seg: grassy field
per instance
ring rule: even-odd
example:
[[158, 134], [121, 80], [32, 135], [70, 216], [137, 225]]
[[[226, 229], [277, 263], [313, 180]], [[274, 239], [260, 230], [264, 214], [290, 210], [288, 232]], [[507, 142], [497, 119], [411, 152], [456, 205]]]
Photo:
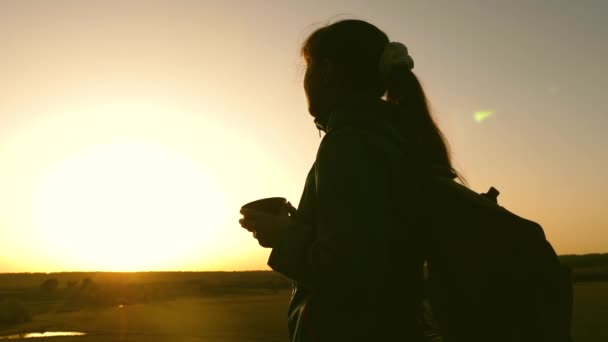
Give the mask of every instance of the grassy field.
[[54, 337], [52, 341], [80, 341], [84, 342], [121, 341], [215, 341], [235, 342], [240, 341], [287, 341], [286, 318], [286, 310], [289, 298], [289, 292], [284, 290], [277, 293], [222, 296], [203, 298], [182, 298], [169, 301], [124, 306], [64, 313], [49, 313], [36, 316], [34, 320], [4, 333], [12, 333], [16, 330], [29, 331], [77, 331], [86, 332], [87, 336], [77, 337]]
[[[270, 272], [244, 274], [231, 273], [203, 274], [67, 274], [58, 276], [62, 284], [72, 278], [93, 277], [93, 290], [80, 289], [72, 290], [59, 288], [53, 293], [41, 295], [39, 287], [31, 287], [52, 275], [31, 275], [20, 279], [12, 278], [12, 282], [0, 283], [0, 298], [10, 295], [19, 299], [34, 313], [30, 322], [0, 328], [0, 336], [23, 332], [52, 331], [72, 331], [85, 332], [87, 336], [65, 337], [52, 337], [51, 341], [78, 341], [82, 342], [121, 341], [204, 341], [208, 342], [259, 341], [287, 341], [286, 312], [290, 293], [285, 282]], [[589, 282], [575, 284], [575, 295], [574, 330], [575, 342], [608, 342], [608, 282]], [[224, 282], [230, 285], [217, 292], [210, 283], [220, 286]], [[108, 301], [108, 293], [116, 294], [119, 299]], [[159, 290], [161, 295], [150, 297]], [[81, 294], [74, 299], [75, 292]], [[175, 295], [179, 291], [186, 295]], [[87, 305], [77, 305], [82, 301]]]
[[590, 283], [579, 283], [575, 284], [575, 292], [574, 313], [573, 320], [574, 342], [604, 342], [608, 341], [608, 282], [594, 282]]

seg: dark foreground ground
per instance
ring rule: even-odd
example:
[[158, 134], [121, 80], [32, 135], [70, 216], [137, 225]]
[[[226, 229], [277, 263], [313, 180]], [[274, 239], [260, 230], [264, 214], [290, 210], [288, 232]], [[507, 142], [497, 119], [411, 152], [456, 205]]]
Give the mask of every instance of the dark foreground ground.
[[[194, 341], [217, 342], [256, 341], [287, 341], [286, 312], [290, 294], [288, 281], [271, 272], [222, 272], [216, 273], [81, 273], [9, 275], [0, 275], [0, 319], [6, 320], [0, 326], [0, 337], [25, 332], [60, 331], [85, 332], [85, 336], [43, 338], [34, 340], [95, 342], [126, 341]], [[608, 282], [594, 280], [577, 282], [575, 288], [574, 336], [576, 342], [608, 342]], [[8, 311], [15, 311], [16, 318], [22, 318], [26, 322], [7, 324]]]

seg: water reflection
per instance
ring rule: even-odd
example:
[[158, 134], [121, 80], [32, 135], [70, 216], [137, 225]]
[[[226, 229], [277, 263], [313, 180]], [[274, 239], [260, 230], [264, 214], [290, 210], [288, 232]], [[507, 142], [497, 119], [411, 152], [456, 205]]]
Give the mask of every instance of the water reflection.
[[44, 332], [40, 333], [29, 333], [17, 334], [5, 336], [0, 336], [0, 339], [17, 339], [38, 338], [52, 337], [63, 336], [80, 336], [85, 335], [85, 333], [79, 332]]

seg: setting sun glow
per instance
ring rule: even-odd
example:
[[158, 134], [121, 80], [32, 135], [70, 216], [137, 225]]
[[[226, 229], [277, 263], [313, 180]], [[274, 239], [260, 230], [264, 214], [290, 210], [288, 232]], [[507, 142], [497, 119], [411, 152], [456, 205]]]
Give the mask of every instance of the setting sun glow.
[[141, 143], [117, 143], [98, 146], [61, 162], [49, 169], [35, 189], [33, 200], [33, 224], [41, 243], [47, 247], [49, 254], [65, 260], [78, 260], [94, 269], [109, 269], [122, 271], [166, 267], [194, 252], [201, 246], [205, 247], [205, 240], [213, 229], [220, 226], [225, 208], [220, 190], [215, 188], [213, 180], [184, 155], [160, 145]]

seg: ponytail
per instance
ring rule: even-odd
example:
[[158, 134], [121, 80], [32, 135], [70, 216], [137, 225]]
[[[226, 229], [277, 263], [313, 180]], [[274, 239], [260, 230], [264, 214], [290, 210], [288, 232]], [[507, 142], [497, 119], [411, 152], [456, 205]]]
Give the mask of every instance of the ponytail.
[[414, 136], [414, 140], [425, 150], [426, 161], [431, 165], [448, 170], [453, 178], [457, 178], [463, 183], [467, 182], [457, 171], [452, 165], [449, 147], [443, 134], [434, 119], [424, 90], [419, 80], [406, 63], [400, 63], [391, 67], [385, 78], [387, 88], [386, 97], [388, 101], [396, 105], [404, 117], [403, 120], [407, 121], [408, 132], [403, 133]]

